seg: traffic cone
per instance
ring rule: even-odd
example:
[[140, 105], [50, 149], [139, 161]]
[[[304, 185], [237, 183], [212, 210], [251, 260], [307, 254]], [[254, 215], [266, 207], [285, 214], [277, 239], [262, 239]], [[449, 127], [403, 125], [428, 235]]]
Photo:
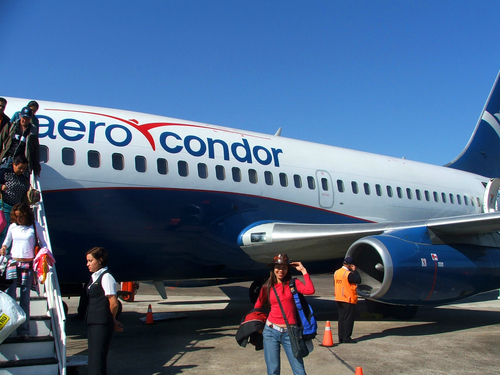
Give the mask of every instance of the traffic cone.
[[150, 303], [148, 307], [147, 314], [145, 324], [153, 324], [154, 322], [152, 311], [151, 305]]
[[355, 375], [363, 375], [363, 372], [362, 367], [356, 367]]
[[332, 347], [334, 346], [333, 339], [331, 331], [330, 321], [326, 321], [326, 323], [323, 341], [321, 345], [320, 346], [328, 347]]

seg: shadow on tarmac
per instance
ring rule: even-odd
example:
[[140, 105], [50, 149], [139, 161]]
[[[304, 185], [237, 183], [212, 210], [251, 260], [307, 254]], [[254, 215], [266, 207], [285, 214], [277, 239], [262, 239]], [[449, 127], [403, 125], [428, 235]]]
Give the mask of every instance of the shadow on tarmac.
[[[201, 303], [212, 304], [228, 304], [224, 309], [209, 308], [202, 310], [175, 310], [184, 314], [188, 317], [156, 322], [152, 325], [146, 325], [139, 320], [146, 315], [138, 312], [124, 311], [119, 318], [124, 327], [124, 332], [114, 334], [108, 358], [108, 374], [118, 374], [133, 373], [138, 375], [161, 374], [203, 373], [207, 363], [213, 361], [214, 355], [218, 358], [226, 358], [239, 349], [234, 337], [243, 315], [254, 307], [248, 299], [248, 287], [235, 285], [218, 287], [229, 299], [218, 298], [193, 301], [153, 302], [161, 306], [197, 305]], [[440, 334], [500, 324], [500, 313], [495, 311], [468, 310], [450, 306], [445, 308], [421, 307], [413, 321], [397, 321], [391, 318], [373, 321], [373, 329], [382, 331], [357, 336], [358, 341], [366, 341], [393, 336], [411, 337]], [[337, 308], [328, 291], [328, 297], [324, 298], [320, 295], [307, 297], [319, 322], [318, 337], [321, 341], [325, 320], [332, 321], [332, 334], [336, 335]], [[83, 321], [69, 318], [66, 323], [66, 332], [73, 344], [72, 355], [87, 355], [86, 326]], [[497, 291], [473, 297], [473, 301], [464, 299], [463, 303], [495, 300], [498, 295]], [[241, 355], [248, 356], [252, 348], [246, 348], [246, 352], [240, 352], [226, 372], [238, 373], [238, 362]], [[365, 302], [361, 300], [356, 309], [356, 321], [368, 321], [360, 316], [367, 311]], [[78, 374], [87, 375], [86, 367], [81, 367]]]

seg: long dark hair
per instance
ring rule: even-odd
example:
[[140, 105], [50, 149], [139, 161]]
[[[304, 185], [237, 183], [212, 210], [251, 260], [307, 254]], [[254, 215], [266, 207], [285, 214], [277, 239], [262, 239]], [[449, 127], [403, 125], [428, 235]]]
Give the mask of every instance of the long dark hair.
[[[263, 300], [262, 300], [264, 304], [270, 305], [270, 294], [274, 285], [279, 282], [278, 281], [274, 271], [276, 265], [273, 265], [273, 267], [270, 272], [270, 276], [267, 281], [263, 284], [262, 289], [262, 294]], [[287, 272], [285, 276], [283, 277], [282, 282], [282, 286], [284, 292], [285, 288], [285, 287], [288, 282], [292, 277], [290, 271], [290, 267], [291, 266], [287, 265]]]
[[21, 216], [25, 216], [26, 220], [25, 226], [30, 226], [34, 225], [34, 221], [35, 221], [33, 212], [27, 204], [23, 203], [16, 203], [12, 208], [10, 215], [10, 221], [11, 223], [15, 223], [19, 225], [18, 220], [15, 212], [19, 212]]

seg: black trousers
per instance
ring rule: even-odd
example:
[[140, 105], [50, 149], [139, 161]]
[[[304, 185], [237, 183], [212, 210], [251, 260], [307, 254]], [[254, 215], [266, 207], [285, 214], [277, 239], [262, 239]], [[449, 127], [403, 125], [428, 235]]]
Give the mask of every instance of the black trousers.
[[108, 325], [90, 324], [92, 325], [88, 325], [88, 375], [107, 375], [107, 356], [114, 328], [112, 324]]
[[353, 331], [354, 321], [355, 304], [351, 304], [346, 302], [341, 302], [337, 301], [338, 313], [339, 317], [338, 318], [338, 335], [340, 343], [345, 342], [350, 340]]

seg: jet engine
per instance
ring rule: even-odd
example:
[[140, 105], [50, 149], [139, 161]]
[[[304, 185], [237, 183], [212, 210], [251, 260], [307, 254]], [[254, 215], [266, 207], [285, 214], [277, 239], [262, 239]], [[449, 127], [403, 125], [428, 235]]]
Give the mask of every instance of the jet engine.
[[500, 249], [464, 244], [451, 244], [433, 245], [429, 239], [426, 228], [414, 229], [362, 238], [351, 245], [346, 255], [353, 257], [362, 281], [358, 288], [358, 294], [365, 298], [390, 304], [407, 305], [434, 305], [446, 303], [500, 287]]

